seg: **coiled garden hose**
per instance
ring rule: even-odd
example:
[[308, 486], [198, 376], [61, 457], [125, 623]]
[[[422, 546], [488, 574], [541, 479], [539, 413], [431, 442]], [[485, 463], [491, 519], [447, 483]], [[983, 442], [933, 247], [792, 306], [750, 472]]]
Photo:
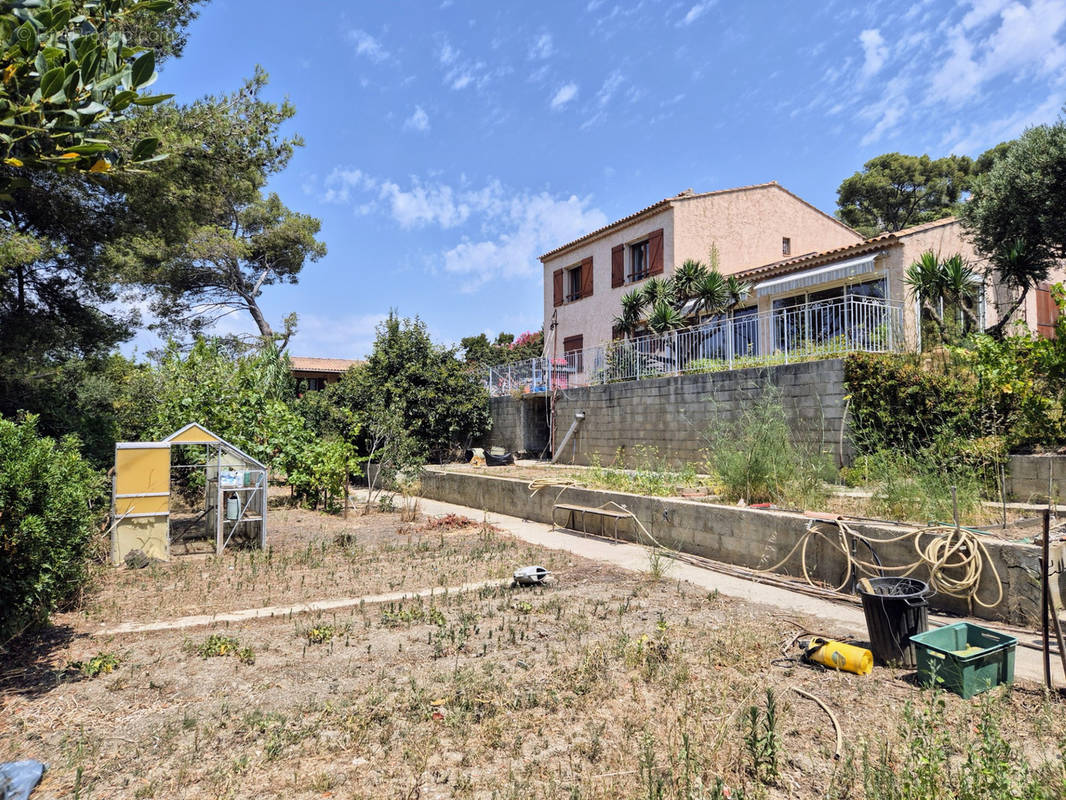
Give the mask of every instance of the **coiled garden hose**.
[[[930, 588], [936, 593], [963, 599], [985, 608], [993, 608], [1003, 600], [1003, 583], [981, 538], [967, 529], [946, 525], [936, 525], [886, 538], [870, 537], [859, 534], [842, 519], [822, 520], [813, 518], [808, 524], [805, 534], [781, 561], [764, 571], [774, 572], [787, 563], [799, 549], [804, 578], [810, 586], [816, 586], [809, 573], [807, 562], [807, 548], [813, 537], [821, 537], [843, 554], [846, 564], [845, 579], [833, 589], [838, 592], [848, 585], [854, 573], [874, 577], [883, 572], [889, 572], [901, 577], [909, 576], [923, 566], [928, 567]], [[915, 561], [900, 566], [885, 566], [878, 557], [876, 565], [851, 554], [850, 538], [863, 542], [874, 552], [874, 547], [911, 539], [918, 557]], [[995, 580], [995, 599], [988, 603], [977, 597], [986, 563], [990, 567]], [[836, 525], [836, 537], [815, 526], [831, 522]]]

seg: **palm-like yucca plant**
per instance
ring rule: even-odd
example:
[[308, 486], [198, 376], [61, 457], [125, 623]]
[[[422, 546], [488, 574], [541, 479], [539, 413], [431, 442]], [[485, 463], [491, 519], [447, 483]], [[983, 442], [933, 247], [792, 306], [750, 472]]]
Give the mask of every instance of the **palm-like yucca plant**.
[[640, 324], [644, 310], [647, 304], [646, 299], [640, 290], [633, 290], [623, 295], [621, 299], [621, 314], [615, 317], [612, 325], [625, 336], [632, 335]]
[[676, 270], [672, 279], [675, 289], [677, 303], [682, 305], [687, 301], [695, 297], [695, 289], [708, 274], [708, 268], [700, 261], [688, 259]]
[[684, 326], [686, 318], [672, 305], [666, 301], [660, 301], [652, 306], [652, 309], [647, 321], [648, 329], [657, 334], [665, 333]]
[[712, 271], [707, 273], [694, 289], [693, 296], [696, 301], [696, 311], [711, 314], [720, 314], [730, 306], [731, 300], [728, 281], [717, 271]]
[[730, 300], [728, 308], [732, 308], [745, 300], [750, 294], [752, 290], [752, 283], [743, 281], [732, 275], [726, 279], [728, 292]]
[[672, 281], [654, 277], [647, 280], [641, 290], [641, 294], [647, 307], [653, 308], [661, 303], [672, 304], [676, 298], [676, 290]]
[[945, 307], [959, 308], [972, 326], [977, 326], [977, 317], [972, 296], [975, 284], [979, 281], [977, 275], [958, 254], [942, 261], [932, 250], [924, 251], [907, 269], [904, 276], [904, 282], [911, 290], [935, 325], [942, 339], [947, 342], [948, 336], [941, 306], [942, 300]]

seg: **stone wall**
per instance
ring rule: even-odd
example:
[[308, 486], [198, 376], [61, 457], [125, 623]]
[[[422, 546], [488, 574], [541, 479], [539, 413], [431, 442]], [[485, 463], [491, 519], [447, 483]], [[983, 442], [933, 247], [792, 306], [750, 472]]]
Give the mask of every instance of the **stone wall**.
[[[850, 461], [850, 447], [842, 435], [845, 396], [842, 360], [835, 359], [772, 367], [624, 382], [559, 391], [557, 398], [556, 441], [560, 446], [578, 411], [586, 416], [560, 454], [559, 463], [588, 464], [597, 461], [605, 465], [615, 463], [619, 454], [623, 465], [634, 466], [644, 450], [673, 464], [702, 463], [707, 459], [707, 431], [710, 426], [738, 419], [769, 386], [777, 388], [796, 441], [832, 454], [839, 464]], [[547, 443], [548, 433], [542, 395], [528, 395], [521, 398], [503, 397], [492, 399], [493, 430], [485, 443], [533, 453]]]
[[[780, 562], [802, 538], [810, 520], [801, 514], [725, 506], [682, 499], [651, 497], [583, 488], [549, 488], [531, 495], [526, 481], [430, 468], [423, 474], [420, 495], [432, 499], [550, 524], [555, 501], [594, 508], [613, 502], [630, 509], [662, 545], [736, 566], [766, 570]], [[976, 604], [971, 612], [977, 617], [1024, 625], [1038, 624], [1040, 603], [1039, 549], [1036, 545], [985, 538], [984, 543], [1004, 590], [1003, 600], [990, 609]], [[835, 535], [831, 525], [825, 530], [832, 535], [811, 541], [806, 559], [811, 577], [833, 587], [841, 582], [846, 564], [839, 549], [831, 543]], [[910, 536], [889, 544], [876, 541], [897, 537], [908, 529], [895, 526], [853, 523], [855, 531], [874, 540], [878, 556], [885, 565], [902, 565], [915, 561], [914, 543]], [[966, 614], [969, 610], [964, 600], [939, 594], [931, 599], [933, 609]], [[993, 573], [986, 566], [978, 597], [990, 603], [996, 596]], [[798, 551], [776, 571], [795, 576], [803, 575]], [[619, 538], [645, 543], [631, 524], [623, 521], [618, 528]], [[1060, 567], [1063, 560], [1062, 546], [1057, 544], [1052, 553], [1052, 565]], [[1061, 572], [1053, 585], [1060, 608], [1064, 578]], [[929, 573], [921, 568], [913, 576], [925, 580]], [[594, 516], [589, 531], [596, 532]]]

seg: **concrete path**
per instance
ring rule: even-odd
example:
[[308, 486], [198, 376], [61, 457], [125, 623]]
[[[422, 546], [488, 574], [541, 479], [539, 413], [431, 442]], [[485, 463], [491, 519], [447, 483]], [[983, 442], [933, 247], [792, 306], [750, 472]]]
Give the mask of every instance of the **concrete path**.
[[329, 611], [362, 605], [381, 604], [421, 598], [423, 599], [477, 591], [483, 588], [500, 586], [501, 581], [497, 579], [448, 587], [438, 587], [417, 591], [406, 591], [350, 598], [338, 598], [284, 606], [274, 606], [205, 615], [197, 615], [147, 623], [124, 623], [95, 631], [92, 636], [106, 636], [192, 628], [224, 623], [244, 622], [253, 620], [286, 617], [307, 613]]
[[[708, 590], [717, 590], [721, 594], [771, 606], [785, 611], [813, 616], [825, 621], [829, 630], [835, 635], [851, 634], [864, 639], [867, 635], [865, 619], [862, 608], [813, 597], [805, 594], [720, 573], [675, 560], [670, 570], [670, 577], [683, 579]], [[489, 513], [486, 519], [492, 524], [504, 529], [525, 541], [552, 549], [561, 550], [637, 572], [649, 571], [650, 565], [647, 550], [642, 546], [626, 543], [618, 543], [553, 529], [548, 525], [505, 515]], [[1039, 647], [1040, 638], [1037, 632], [1021, 638], [1015, 661], [1015, 677], [1043, 684], [1042, 654], [1038, 651], [1021, 645], [1021, 640]], [[454, 513], [480, 520], [486, 515], [483, 510], [421, 498], [419, 504], [424, 513], [435, 515]], [[1051, 673], [1056, 686], [1066, 686], [1057, 652], [1053, 652]], [[930, 615], [930, 619], [946, 624], [961, 621], [957, 618]], [[991, 628], [996, 626], [981, 619], [973, 622]]]

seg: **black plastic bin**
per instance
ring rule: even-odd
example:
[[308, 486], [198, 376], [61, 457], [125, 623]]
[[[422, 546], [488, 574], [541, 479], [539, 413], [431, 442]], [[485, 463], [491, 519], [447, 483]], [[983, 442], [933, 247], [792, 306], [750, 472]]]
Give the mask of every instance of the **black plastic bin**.
[[873, 655], [879, 663], [912, 667], [917, 665], [915, 648], [909, 637], [926, 631], [928, 626], [928, 597], [931, 593], [928, 584], [920, 580], [904, 577], [862, 578], [857, 586], [863, 605]]

